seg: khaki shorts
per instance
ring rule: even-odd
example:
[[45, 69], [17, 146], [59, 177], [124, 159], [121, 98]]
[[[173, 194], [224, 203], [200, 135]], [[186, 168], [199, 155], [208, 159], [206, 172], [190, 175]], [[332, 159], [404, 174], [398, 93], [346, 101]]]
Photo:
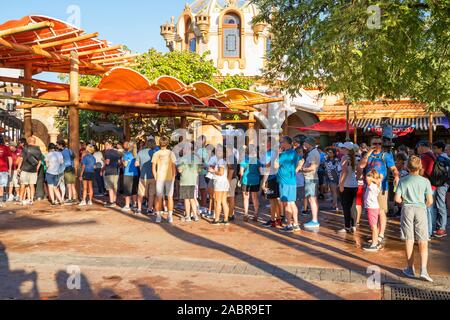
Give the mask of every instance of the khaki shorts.
[[118, 188], [118, 184], [119, 176], [117, 175], [109, 175], [111, 176], [106, 176], [104, 177], [105, 189], [109, 191], [110, 190], [116, 191], [117, 193]]
[[66, 171], [64, 174], [64, 179], [66, 184], [74, 184], [76, 183], [76, 179], [75, 172], [73, 171]]
[[387, 213], [389, 211], [388, 204], [388, 196], [389, 192], [386, 190], [387, 191], [382, 191], [379, 193], [378, 200], [379, 205], [380, 209], [380, 213], [381, 212]]
[[8, 184], [9, 187], [18, 188], [20, 187], [18, 175], [17, 171], [13, 171], [12, 175], [13, 176], [9, 177]]
[[20, 175], [20, 184], [23, 185], [34, 185], [37, 183], [37, 179], [38, 175], [37, 172], [33, 173], [27, 172], [22, 171]]
[[235, 178], [230, 181], [230, 189], [228, 193], [228, 197], [230, 198], [234, 198], [236, 194], [237, 182], [237, 178]]
[[404, 206], [402, 210], [401, 219], [401, 237], [403, 240], [412, 241], [416, 240], [419, 241], [429, 241], [428, 220], [427, 209], [419, 207], [413, 206]]
[[154, 179], [140, 179], [139, 184], [138, 192], [138, 196], [141, 197], [155, 196], [156, 194], [156, 180]]
[[156, 184], [156, 196], [159, 198], [164, 197], [168, 197], [172, 198], [174, 194], [174, 181], [157, 181]]

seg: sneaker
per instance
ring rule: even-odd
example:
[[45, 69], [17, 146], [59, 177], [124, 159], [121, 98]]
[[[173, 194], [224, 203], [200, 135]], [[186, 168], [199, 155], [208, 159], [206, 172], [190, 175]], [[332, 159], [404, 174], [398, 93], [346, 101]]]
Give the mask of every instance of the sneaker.
[[304, 224], [304, 227], [308, 229], [316, 229], [320, 228], [320, 223], [312, 221], [309, 222]]
[[266, 222], [267, 223], [262, 224], [262, 226], [268, 228], [272, 227], [272, 226], [275, 222], [270, 220]]
[[381, 248], [382, 247], [378, 244], [376, 245], [373, 244], [365, 246], [363, 248], [364, 251], [371, 252], [378, 252]]
[[221, 224], [227, 226], [230, 224], [229, 221], [224, 221], [226, 220], [222, 221], [221, 220]]
[[304, 216], [308, 216], [312, 213], [310, 211], [304, 210], [304, 212], [303, 210], [301, 214]]
[[171, 225], [173, 222], [173, 215], [174, 214], [170, 213], [168, 215], [168, 221]]
[[116, 204], [114, 203], [109, 203], [104, 206], [107, 208], [115, 208], [116, 206]]
[[434, 282], [432, 278], [430, 276], [427, 271], [422, 271], [420, 277], [422, 279], [428, 282], [432, 282], [430, 283]]
[[162, 217], [161, 213], [157, 213], [156, 223], [161, 223], [162, 221]]
[[211, 224], [217, 226], [221, 225], [221, 222], [219, 221], [214, 221], [212, 222], [211, 223]]
[[155, 215], [155, 212], [151, 209], [147, 209], [147, 213], [146, 211], [147, 215], [151, 215], [151, 216]]
[[51, 202], [50, 205], [52, 207], [54, 207], [58, 205], [58, 203], [56, 202]]
[[193, 220], [195, 222], [199, 222], [200, 220], [198, 216], [195, 216]]
[[3, 208], [4, 207], [4, 203], [2, 202], [0, 202], [0, 208]]
[[300, 232], [301, 231], [301, 227], [300, 229], [299, 225], [294, 225], [293, 227], [293, 231], [296, 232]]
[[402, 271], [403, 274], [407, 277], [412, 278], [416, 278], [414, 268], [411, 268], [409, 267], [403, 270]]
[[64, 203], [64, 205], [69, 206], [73, 205], [73, 204], [72, 200], [66, 200]]
[[277, 219], [276, 222], [276, 226], [274, 227], [282, 227], [283, 224], [282, 219]]
[[230, 217], [229, 216], [229, 221], [232, 222], [236, 221], [235, 220], [235, 216], [234, 215]]
[[131, 208], [128, 206], [124, 207], [120, 210], [125, 213], [131, 212]]
[[80, 206], [86, 206], [87, 205], [86, 201], [82, 201], [79, 205]]
[[181, 220], [183, 222], [191, 222], [192, 221], [191, 217], [185, 218], [187, 217], [182, 217]]
[[142, 210], [138, 209], [135, 211], [135, 215], [142, 215]]
[[442, 230], [441, 229], [437, 230], [434, 234], [434, 236], [437, 238], [442, 238], [446, 236], [447, 236], [446, 230]]
[[346, 228], [341, 228], [343, 229], [340, 229], [336, 232], [340, 234], [349, 233], [350, 231], [350, 229]]
[[350, 230], [352, 234], [356, 233], [357, 228], [356, 227], [352, 227]]
[[12, 195], [10, 195], [7, 200], [7, 202], [13, 202], [14, 200], [14, 196]]
[[92, 201], [88, 201], [87, 205], [89, 206], [93, 206], [93, 202]]
[[291, 225], [287, 226], [285, 226], [282, 230], [281, 228], [281, 232], [294, 232], [294, 227]]

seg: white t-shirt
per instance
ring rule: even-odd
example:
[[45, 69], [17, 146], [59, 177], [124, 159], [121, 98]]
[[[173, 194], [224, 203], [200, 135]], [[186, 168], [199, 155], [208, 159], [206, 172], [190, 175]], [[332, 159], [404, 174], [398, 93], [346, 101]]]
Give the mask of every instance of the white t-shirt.
[[377, 184], [371, 182], [370, 186], [367, 186], [365, 194], [365, 199], [364, 203], [366, 209], [378, 209], [380, 208], [378, 200], [378, 197], [381, 191], [380, 186], [379, 188]]
[[224, 169], [224, 174], [220, 176], [219, 175], [215, 175], [214, 182], [214, 190], [217, 191], [223, 191], [221, 192], [229, 191], [228, 172], [226, 160], [222, 159], [217, 162], [215, 169], [218, 170], [223, 167]]
[[101, 168], [103, 168], [104, 164], [104, 160], [102, 152], [98, 151], [99, 152], [95, 152], [93, 155], [95, 159], [97, 164], [101, 164]]
[[60, 167], [63, 163], [64, 165], [64, 160], [62, 154], [59, 152], [52, 151], [46, 155], [45, 160], [47, 163], [47, 173], [54, 175], [59, 175], [60, 173]]

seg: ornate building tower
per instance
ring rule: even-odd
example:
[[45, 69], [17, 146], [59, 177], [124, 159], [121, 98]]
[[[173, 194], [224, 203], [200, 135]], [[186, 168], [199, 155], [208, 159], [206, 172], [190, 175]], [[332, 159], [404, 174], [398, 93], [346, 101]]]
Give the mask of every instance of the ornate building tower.
[[223, 75], [242, 74], [246, 76], [255, 76], [260, 75], [265, 63], [267, 53], [270, 48], [270, 33], [269, 26], [263, 23], [253, 24], [252, 20], [257, 14], [257, 7], [248, 0], [198, 0], [187, 6], [176, 22], [173, 17], [171, 21], [161, 26], [161, 34], [170, 50], [187, 50], [201, 54], [209, 51], [209, 56]]

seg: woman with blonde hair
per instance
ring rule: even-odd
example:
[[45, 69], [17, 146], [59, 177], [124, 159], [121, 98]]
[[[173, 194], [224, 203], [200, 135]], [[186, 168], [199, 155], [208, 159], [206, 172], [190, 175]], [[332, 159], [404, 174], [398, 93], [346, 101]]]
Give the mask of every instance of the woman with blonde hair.
[[[88, 145], [84, 151], [84, 155], [81, 162], [82, 167], [81, 169], [80, 180], [83, 184], [83, 196], [82, 201], [78, 206], [85, 206], [87, 205], [92, 206], [93, 197], [94, 195], [93, 184], [96, 162], [97, 162], [93, 154], [95, 153], [95, 149], [92, 145]], [[87, 203], [86, 201], [89, 193], [89, 200]]]
[[[211, 224], [216, 225], [222, 224], [229, 225], [229, 217], [228, 194], [230, 187], [228, 179], [228, 166], [225, 157], [226, 151], [223, 146], [219, 144], [216, 148], [216, 154], [217, 162], [214, 168], [210, 168], [209, 172], [213, 174], [214, 178], [213, 182], [214, 186], [214, 222]], [[223, 221], [219, 221], [223, 210], [224, 217]]]

